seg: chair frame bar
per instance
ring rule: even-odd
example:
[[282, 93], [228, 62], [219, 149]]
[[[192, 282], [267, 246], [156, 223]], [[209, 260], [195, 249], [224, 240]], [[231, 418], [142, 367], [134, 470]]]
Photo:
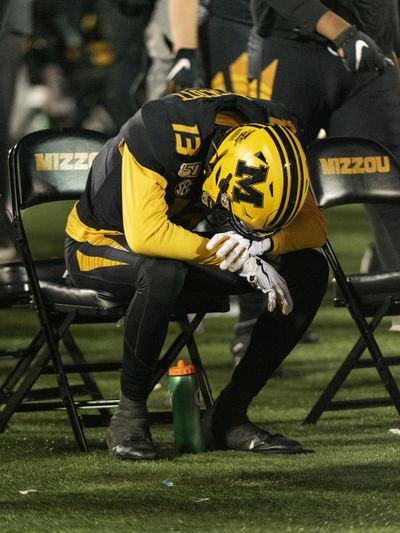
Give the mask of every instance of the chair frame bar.
[[[360, 333], [359, 338], [304, 420], [303, 424], [315, 424], [325, 410], [341, 410], [351, 408], [370, 407], [386, 405], [394, 405], [400, 415], [400, 392], [392, 373], [373, 334], [392, 302], [389, 297], [380, 307], [369, 323], [360, 310], [357, 293], [348, 280], [328, 239], [323, 247], [323, 251], [338, 285], [343, 294], [346, 306]], [[375, 367], [383, 384], [389, 395], [388, 399], [375, 399], [332, 401], [332, 399], [339, 389], [352, 369], [356, 367], [364, 367], [371, 366]], [[356, 364], [366, 349], [373, 360], [368, 365]]]

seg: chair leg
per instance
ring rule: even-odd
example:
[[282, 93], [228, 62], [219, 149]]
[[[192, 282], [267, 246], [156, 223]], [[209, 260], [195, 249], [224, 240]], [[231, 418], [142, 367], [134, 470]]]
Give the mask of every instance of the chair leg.
[[58, 347], [59, 340], [64, 337], [75, 317], [75, 313], [73, 312], [66, 316], [54, 333], [51, 324], [47, 321], [47, 317], [43, 313], [42, 309], [41, 319], [42, 325], [47, 344], [50, 354], [50, 358], [52, 361], [60, 391], [61, 398], [64, 404], [80, 451], [85, 452], [89, 451], [86, 439], [84, 433], [83, 424], [81, 419], [78, 414], [77, 409], [70, 387]]
[[19, 386], [11, 395], [8, 399], [6, 404], [0, 415], [0, 432], [4, 432], [10, 419], [17, 410], [22, 402], [37, 380], [48, 363], [50, 358], [50, 355], [46, 349], [43, 354], [38, 358], [35, 364]]
[[[204, 403], [207, 409], [213, 405], [213, 400], [211, 390], [204, 367], [203, 367], [194, 337], [194, 333], [204, 318], [205, 313], [197, 313], [190, 322], [187, 315], [182, 315], [177, 320], [182, 330], [164, 354], [159, 360], [157, 366], [151, 385], [151, 391], [155, 386], [166, 373], [168, 369], [185, 346], [187, 347], [191, 361], [195, 365], [198, 378], [199, 387], [203, 398]], [[152, 423], [172, 423], [172, 412], [163, 411], [161, 412], [154, 412], [150, 413]]]
[[[70, 356], [74, 363], [78, 365], [87, 363], [87, 362], [75, 340], [68, 329], [63, 336], [62, 340]], [[92, 375], [88, 372], [80, 372], [79, 374], [93, 400], [100, 399], [105, 399], [101, 391]]]
[[385, 361], [381, 351], [375, 340], [373, 333], [377, 328], [390, 305], [390, 300], [382, 305], [369, 324], [364, 320], [360, 323], [355, 320], [361, 335], [317, 401], [303, 422], [303, 424], [313, 424], [317, 422], [321, 415], [328, 407], [332, 399], [339, 389], [364, 352], [367, 348], [374, 363], [379, 375], [397, 410], [400, 415], [400, 393], [396, 383]]
[[152, 390], [155, 386], [165, 374], [172, 363], [187, 343], [205, 316], [205, 313], [197, 313], [188, 326], [188, 327], [181, 331], [174, 341], [164, 354], [159, 360], [157, 366], [151, 385]]
[[57, 374], [57, 379], [59, 386], [63, 402], [64, 402], [79, 449], [82, 452], [88, 452], [89, 450], [86, 439], [84, 433], [82, 421], [77, 412], [77, 409], [73, 398], [71, 392], [66, 373], [62, 372]]
[[[22, 402], [33, 386], [47, 365], [50, 359], [49, 351], [45, 350], [19, 387], [9, 398], [5, 407], [0, 414], [0, 433], [4, 432], [10, 419], [18, 409]], [[82, 425], [77, 414], [70, 390], [68, 382], [63, 372], [57, 372], [57, 379], [61, 395], [69, 417], [80, 451], [87, 452], [88, 448], [86, 440], [83, 431]]]
[[[78, 365], [88, 363], [76, 342], [69, 329], [64, 334], [62, 339], [64, 344], [74, 363]], [[93, 400], [104, 400], [104, 396], [91, 373], [87, 372], [78, 372], [88, 392]], [[99, 409], [99, 416], [103, 419], [105, 424], [108, 423], [112, 415], [111, 409]]]
[[[202, 396], [206, 409], [211, 408], [213, 404], [213, 400], [211, 388], [206, 372], [202, 363], [196, 342], [192, 334], [188, 339], [186, 345], [189, 352], [190, 358], [192, 362], [196, 368], [196, 372], [199, 385]], [[187, 329], [190, 323], [186, 316], [186, 320], [180, 321], [180, 325], [183, 330]]]
[[44, 344], [44, 339], [42, 330], [40, 330], [27, 348], [22, 351], [21, 357], [15, 366], [6, 378], [0, 388], [0, 401], [5, 402], [12, 392], [13, 388], [30, 365]]
[[13, 359], [17, 358], [22, 357], [24, 356], [25, 350], [23, 349], [17, 349], [13, 350], [1, 349], [0, 352], [0, 360], [7, 359]]
[[337, 371], [303, 422], [303, 424], [315, 424], [327, 407], [334, 396], [340, 388], [357, 361], [365, 350], [366, 346], [364, 338], [360, 337], [356, 344], [342, 363]]
[[369, 325], [364, 317], [355, 316], [355, 320], [362, 336], [364, 337], [366, 346], [374, 362], [382, 382], [386, 389], [398, 413], [400, 414], [400, 392], [392, 373], [386, 362], [373, 334], [373, 332], [376, 328], [390, 304], [390, 299], [383, 304]]

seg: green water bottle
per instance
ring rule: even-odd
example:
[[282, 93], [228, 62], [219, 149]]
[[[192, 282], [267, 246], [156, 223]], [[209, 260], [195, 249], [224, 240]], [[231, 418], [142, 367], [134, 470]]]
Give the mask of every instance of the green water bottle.
[[202, 452], [206, 450], [201, 422], [201, 416], [199, 402], [199, 393], [195, 366], [190, 364], [186, 364], [184, 360], [179, 360], [176, 366], [170, 367], [168, 374], [169, 387], [173, 416], [173, 423], [175, 447], [176, 451], [180, 453], [191, 453]]

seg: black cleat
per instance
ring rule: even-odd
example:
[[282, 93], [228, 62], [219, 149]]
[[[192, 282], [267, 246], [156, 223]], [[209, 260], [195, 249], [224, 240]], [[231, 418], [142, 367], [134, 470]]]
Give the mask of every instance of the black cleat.
[[116, 458], [122, 460], [150, 460], [156, 457], [155, 449], [150, 435], [131, 436], [127, 438], [121, 443], [116, 443], [109, 432], [107, 435], [107, 443], [111, 454]]
[[229, 429], [226, 433], [224, 439], [224, 443], [227, 449], [246, 451], [263, 454], [295, 454], [303, 452], [302, 446], [298, 441], [287, 438], [280, 434], [272, 434], [258, 427], [250, 421], [234, 428]]
[[260, 428], [248, 420], [222, 431], [213, 425], [213, 416], [215, 408], [212, 408], [207, 411], [202, 420], [204, 436], [207, 448], [211, 450], [227, 449], [265, 454], [295, 454], [304, 452], [302, 445], [298, 441], [287, 438], [280, 434], [272, 434]]

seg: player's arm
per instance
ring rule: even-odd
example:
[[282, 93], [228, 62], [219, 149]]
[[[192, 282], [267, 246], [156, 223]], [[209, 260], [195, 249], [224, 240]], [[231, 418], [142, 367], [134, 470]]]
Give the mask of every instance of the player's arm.
[[206, 249], [208, 240], [170, 221], [167, 215], [168, 206], [165, 200], [165, 191], [167, 183], [164, 177], [156, 172], [141, 165], [130, 152], [127, 145], [123, 145], [122, 166], [122, 206], [124, 231], [128, 244], [133, 251], [144, 255], [160, 257], [212, 265], [218, 265], [222, 259], [216, 257], [215, 253]]
[[316, 28], [316, 24], [323, 15], [330, 11], [328, 7], [318, 0], [266, 0], [266, 4], [284, 18], [293, 22], [294, 27], [298, 27], [302, 33], [311, 34]]
[[196, 49], [198, 45], [197, 16], [198, 8], [198, 0], [168, 0], [168, 8], [172, 39], [173, 43], [173, 50], [175, 53], [182, 49]]
[[198, 38], [198, 0], [168, 0], [168, 7], [171, 35], [175, 57], [171, 67], [166, 77], [168, 93], [173, 93], [186, 88], [198, 85], [199, 71], [197, 58]]
[[287, 226], [271, 237], [273, 245], [271, 253], [275, 255], [282, 254], [298, 250], [310, 248], [319, 248], [325, 243], [327, 235], [326, 222], [320, 210], [317, 206], [310, 192], [309, 192], [302, 208], [294, 220]]
[[[277, 13], [293, 22], [293, 26], [298, 29], [300, 33], [311, 34], [315, 31], [332, 42], [337, 53], [341, 58], [346, 69], [351, 72], [374, 71], [382, 72], [386, 67], [394, 64], [390, 58], [386, 58], [374, 40], [327, 7], [318, 0], [266, 0], [267, 4], [271, 6]], [[382, 8], [377, 1], [375, 10], [377, 20], [381, 16]], [[362, 52], [357, 49], [357, 42], [363, 42]]]

